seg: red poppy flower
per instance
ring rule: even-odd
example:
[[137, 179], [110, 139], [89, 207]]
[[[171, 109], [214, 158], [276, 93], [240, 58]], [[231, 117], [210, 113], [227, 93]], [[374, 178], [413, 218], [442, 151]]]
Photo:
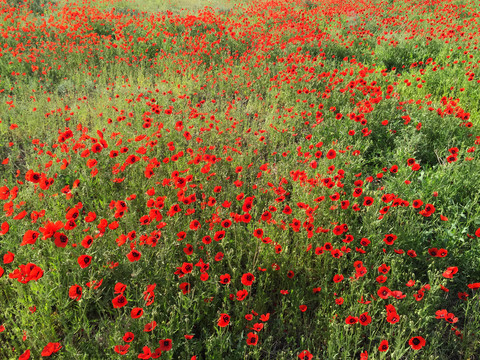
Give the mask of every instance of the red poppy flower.
[[413, 200], [412, 204], [413, 208], [417, 209], [418, 208], [422, 206], [423, 205], [423, 201], [419, 199], [415, 199], [417, 200]]
[[360, 240], [360, 244], [365, 247], [369, 245], [370, 244], [370, 240], [367, 239], [367, 238], [363, 238]]
[[359, 319], [357, 317], [349, 316], [348, 316], [345, 321], [346, 324], [352, 325], [357, 323]]
[[193, 268], [193, 264], [191, 263], [187, 263], [185, 261], [182, 265], [181, 269], [184, 274], [188, 274], [188, 273], [192, 272]]
[[387, 277], [383, 275], [381, 275], [377, 277], [376, 280], [379, 283], [385, 283], [387, 279]]
[[396, 313], [396, 309], [393, 304], [389, 304], [385, 306], [387, 313], [388, 314]]
[[131, 345], [117, 345], [114, 347], [114, 351], [119, 354], [121, 355], [125, 355], [127, 353], [130, 346]]
[[458, 322], [458, 318], [452, 313], [448, 313], [445, 317], [445, 320], [449, 323], [453, 324], [457, 322]]
[[133, 341], [135, 336], [134, 337], [134, 333], [130, 332], [126, 332], [123, 337], [123, 339], [125, 342], [129, 342]]
[[264, 328], [264, 324], [262, 323], [255, 323], [253, 326], [252, 330], [257, 331], [255, 332], [259, 332]]
[[113, 299], [112, 302], [114, 308], [120, 308], [126, 305], [128, 302], [125, 296], [123, 295], [119, 295]]
[[141, 352], [138, 356], [139, 359], [150, 359], [152, 354], [151, 355], [151, 350], [148, 346], [144, 346], [142, 350], [142, 354]]
[[[7, 222], [3, 222], [0, 227], [0, 235], [6, 235], [4, 234], [8, 233], [9, 229], [9, 224]], [[31, 231], [30, 229], [29, 231]], [[22, 243], [23, 245], [23, 242]]]
[[143, 225], [149, 225], [151, 223], [152, 219], [147, 215], [142, 216], [139, 220], [140, 224]]
[[28, 170], [25, 176], [26, 181], [30, 181], [30, 182], [38, 184], [39, 183], [41, 178], [41, 174], [40, 173], [36, 173], [32, 170]]
[[91, 261], [92, 257], [88, 255], [80, 255], [78, 259], [78, 264], [79, 264], [81, 268], [85, 268], [89, 266], [91, 263]]
[[134, 319], [140, 318], [143, 314], [143, 309], [141, 308], [136, 307], [131, 310], [131, 317]]
[[363, 189], [359, 187], [357, 188], [355, 188], [353, 192], [352, 196], [356, 198], [361, 196], [362, 192], [363, 194]]
[[336, 283], [337, 283], [341, 282], [344, 278], [345, 277], [341, 274], [337, 274], [333, 277], [333, 281]]
[[378, 271], [383, 274], [387, 274], [389, 271], [391, 267], [386, 265], [387, 264], [382, 264], [382, 265], [378, 267]]
[[190, 244], [186, 244], [186, 245], [183, 249], [184, 253], [187, 255], [192, 255], [194, 250], [193, 246]]
[[391, 290], [388, 288], [384, 286], [382, 286], [377, 292], [377, 294], [380, 298], [385, 299], [387, 299], [390, 295], [391, 297]]
[[436, 248], [430, 248], [429, 247], [428, 252], [431, 255], [429, 256], [436, 257], [438, 256], [438, 249]]
[[249, 223], [251, 221], [252, 217], [249, 213], [246, 213], [241, 216], [241, 221], [243, 221], [245, 223]]
[[365, 206], [369, 206], [373, 205], [374, 201], [375, 200], [371, 197], [366, 197], [365, 196], [363, 205]]
[[20, 246], [23, 246], [29, 244], [33, 245], [35, 243], [38, 238], [39, 234], [39, 232], [31, 230], [27, 230], [24, 235], [21, 243]]
[[116, 293], [123, 294], [123, 293], [126, 289], [126, 285], [119, 282], [117, 284], [116, 282], [114, 289], [114, 293]]
[[72, 285], [69, 290], [69, 297], [74, 300], [78, 301], [81, 299], [82, 295], [82, 287], [78, 286], [80, 285], [74, 284], [76, 285]]
[[44, 272], [41, 268], [36, 265], [32, 263], [26, 264], [20, 264], [20, 269], [16, 269], [11, 273], [9, 274], [9, 278], [16, 279], [20, 282], [25, 284], [31, 281], [37, 281], [42, 277]]
[[159, 341], [160, 346], [160, 350], [163, 351], [168, 351], [172, 349], [172, 340], [170, 339], [163, 339]]
[[134, 249], [127, 254], [127, 257], [130, 262], [134, 262], [140, 260], [141, 256], [141, 253]]
[[260, 320], [264, 322], [268, 321], [270, 317], [270, 313], [268, 313], [260, 315]]
[[423, 298], [425, 294], [424, 295], [424, 291], [422, 291], [422, 289], [418, 291], [417, 294], [415, 294], [413, 295], [416, 301], [421, 301]]
[[14, 260], [15, 255], [12, 252], [8, 251], [3, 257], [3, 263], [6, 264], [12, 263]]
[[480, 282], [476, 283], [472, 283], [467, 285], [468, 287], [469, 288], [474, 290], [476, 289], [480, 289]]
[[292, 208], [291, 210], [290, 206], [286, 205], [284, 209], [282, 211], [284, 214], [289, 215], [292, 213]]
[[339, 249], [335, 249], [331, 251], [331, 255], [335, 258], [339, 258], [343, 256], [343, 254]]
[[300, 305], [299, 308], [301, 312], [305, 312], [307, 310], [307, 306], [305, 305]]
[[185, 295], [189, 293], [191, 289], [191, 287], [190, 283], [184, 282], [180, 284], [179, 287], [184, 295]]
[[336, 156], [336, 151], [332, 149], [330, 149], [327, 153], [326, 155], [327, 159], [334, 159]]
[[150, 332], [152, 331], [156, 328], [157, 324], [156, 321], [151, 321], [153, 322], [148, 323], [144, 326], [144, 330], [142, 331], [146, 332]]
[[268, 211], [264, 211], [261, 216], [261, 220], [263, 221], [267, 221], [271, 220], [272, 216], [272, 214]]
[[253, 234], [254, 236], [254, 237], [258, 238], [262, 238], [264, 233], [263, 229], [259, 228], [260, 229], [255, 229]]
[[74, 207], [67, 212], [65, 216], [66, 220], [75, 220], [77, 219], [79, 215], [79, 211], [78, 209]]
[[97, 153], [101, 152], [101, 151], [103, 148], [101, 144], [97, 143], [95, 143], [92, 147], [91, 149], [93, 153]]
[[453, 278], [453, 274], [454, 276], [458, 271], [458, 267], [448, 267], [444, 272], [442, 275], [444, 275], [442, 276], [449, 279]]
[[442, 310], [437, 310], [435, 314], [436, 314], [436, 319], [444, 319], [447, 315], [448, 313], [446, 309], [440, 309]]
[[303, 350], [298, 356], [298, 358], [302, 359], [303, 360], [311, 360], [313, 359], [313, 355], [307, 350]]
[[202, 238], [202, 242], [206, 245], [210, 244], [212, 242], [212, 238], [209, 236], [207, 235]]
[[230, 220], [226, 219], [227, 220], [223, 220], [221, 223], [221, 226], [224, 228], [229, 228], [232, 224], [232, 222]]
[[418, 350], [425, 346], [426, 342], [424, 338], [420, 336], [414, 336], [416, 337], [412, 337], [409, 341], [409, 344], [412, 348], [414, 350]]
[[343, 227], [339, 225], [338, 225], [334, 227], [333, 232], [336, 235], [342, 235], [344, 231], [343, 232]]
[[52, 355], [54, 353], [58, 352], [62, 347], [59, 342], [55, 343], [50, 342], [50, 343], [47, 344], [42, 351], [41, 356], [47, 357]]
[[251, 286], [255, 279], [254, 275], [250, 273], [247, 273], [243, 275], [241, 279], [242, 284], [246, 286]]
[[228, 314], [222, 313], [220, 316], [220, 317], [217, 324], [221, 327], [225, 327], [229, 324], [230, 320], [230, 316]]
[[253, 207], [253, 199], [249, 198], [246, 198], [244, 203], [242, 207], [242, 210], [245, 212], [249, 212]]
[[190, 224], [190, 226], [189, 226], [191, 230], [196, 231], [201, 227], [201, 225], [199, 221], [195, 219], [196, 220], [193, 220]]
[[364, 312], [366, 313], [361, 314], [358, 318], [361, 325], [366, 326], [371, 323], [372, 318], [368, 314], [368, 312]]
[[438, 255], [436, 256], [441, 257], [446, 257], [448, 253], [449, 252], [445, 249], [439, 249], [438, 251]]
[[367, 268], [364, 266], [362, 266], [355, 269], [355, 275], [357, 279], [360, 277], [365, 276], [367, 273]]
[[77, 225], [74, 220], [68, 220], [65, 224], [64, 228], [65, 230], [69, 230], [74, 229]]
[[254, 346], [257, 344], [258, 340], [258, 335], [254, 333], [251, 332], [247, 334], [247, 345]]
[[217, 242], [221, 241], [225, 236], [225, 231], [223, 230], [219, 230], [221, 231], [217, 231], [214, 235], [214, 240]]
[[400, 319], [397, 313], [395, 312], [391, 312], [393, 313], [388, 313], [386, 321], [387, 320], [390, 324], [394, 324], [398, 322], [399, 322]]
[[88, 215], [84, 218], [85, 222], [89, 223], [95, 221], [97, 216], [95, 212], [88, 212]]
[[415, 258], [417, 255], [415, 251], [413, 250], [408, 250], [407, 253], [407, 255], [413, 258]]
[[160, 357], [162, 353], [161, 349], [160, 348], [159, 346], [158, 349], [157, 347], [153, 353], [151, 353], [151, 357], [152, 359], [156, 359], [160, 358]]
[[241, 290], [237, 291], [236, 296], [236, 297], [238, 301], [242, 301], [247, 297], [248, 293], [248, 291], [244, 289], [245, 290]]
[[130, 164], [130, 165], [135, 163], [139, 161], [140, 159], [141, 158], [135, 155], [132, 154], [128, 156], [125, 162], [126, 164]]
[[0, 200], [7, 200], [10, 195], [10, 191], [7, 186], [2, 186], [4, 187], [0, 187]]
[[384, 352], [388, 350], [389, 346], [389, 345], [387, 340], [382, 340], [378, 348], [378, 349], [380, 352]]
[[384, 240], [384, 242], [388, 245], [393, 245], [394, 242], [397, 238], [397, 236], [393, 234], [386, 234], [383, 240]]
[[424, 211], [427, 213], [431, 214], [435, 212], [436, 209], [435, 208], [433, 204], [426, 204], [425, 207]]
[[414, 285], [415, 285], [415, 281], [413, 280], [409, 280], [406, 284], [406, 286], [411, 287]]
[[86, 249], [87, 249], [92, 245], [93, 241], [93, 237], [89, 235], [85, 236], [81, 243], [82, 246]]
[[225, 285], [226, 284], [230, 283], [231, 279], [231, 276], [229, 274], [225, 274], [220, 276], [220, 283]]
[[30, 359], [30, 356], [31, 354], [29, 349], [26, 350], [26, 351], [19, 356], [19, 360], [26, 360]]
[[56, 234], [55, 232], [55, 238], [54, 242], [57, 247], [64, 248], [67, 246], [68, 242], [68, 238], [65, 234], [57, 232]]

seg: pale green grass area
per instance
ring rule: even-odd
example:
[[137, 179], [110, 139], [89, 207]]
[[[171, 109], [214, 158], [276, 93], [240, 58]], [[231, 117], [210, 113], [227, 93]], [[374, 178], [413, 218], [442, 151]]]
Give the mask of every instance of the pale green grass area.
[[[175, 13], [195, 12], [204, 8], [209, 7], [217, 11], [227, 13], [235, 7], [236, 5], [249, 2], [249, 0], [167, 0], [121, 0], [119, 1], [102, 1], [95, 4], [95, 7], [100, 10], [110, 10], [113, 8], [118, 11], [124, 11], [156, 13], [163, 13], [169, 11]], [[72, 3], [72, 0], [62, 0], [56, 3], [59, 4], [65, 3], [69, 2]]]

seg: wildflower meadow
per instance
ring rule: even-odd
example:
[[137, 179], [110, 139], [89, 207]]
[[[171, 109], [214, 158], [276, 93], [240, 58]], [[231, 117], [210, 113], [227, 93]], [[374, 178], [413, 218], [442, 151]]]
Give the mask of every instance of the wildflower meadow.
[[480, 160], [480, 1], [474, 0], [27, 0], [0, 0], [0, 359], [185, 359], [189, 360], [242, 359], [380, 359], [480, 359]]

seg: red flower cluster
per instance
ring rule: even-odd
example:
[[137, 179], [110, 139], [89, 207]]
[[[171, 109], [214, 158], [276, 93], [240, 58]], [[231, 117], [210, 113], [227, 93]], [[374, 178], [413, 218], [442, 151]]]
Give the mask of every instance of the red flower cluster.
[[16, 269], [11, 273], [9, 274], [9, 278], [16, 279], [20, 282], [24, 284], [28, 283], [30, 281], [36, 281], [43, 277], [44, 271], [38, 266], [33, 263], [29, 263], [25, 265], [20, 265], [20, 269]]

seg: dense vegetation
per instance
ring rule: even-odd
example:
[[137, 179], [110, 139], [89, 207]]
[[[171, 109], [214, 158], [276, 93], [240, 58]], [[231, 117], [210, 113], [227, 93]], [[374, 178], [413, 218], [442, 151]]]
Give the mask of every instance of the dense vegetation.
[[475, 152], [480, 144], [479, 1], [433, 0], [392, 0], [386, 1], [314, 0], [187, 3], [159, 2], [0, 0], [0, 359], [113, 359], [117, 358], [222, 359], [477, 359], [480, 352], [480, 164]]

